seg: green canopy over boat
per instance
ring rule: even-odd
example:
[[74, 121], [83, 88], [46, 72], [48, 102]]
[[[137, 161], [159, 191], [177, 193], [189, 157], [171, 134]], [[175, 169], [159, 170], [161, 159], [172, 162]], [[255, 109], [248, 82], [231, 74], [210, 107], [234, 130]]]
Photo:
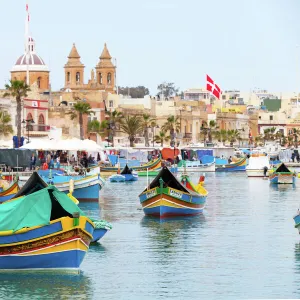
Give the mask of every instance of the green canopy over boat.
[[54, 186], [49, 186], [43, 189], [26, 196], [21, 197], [4, 203], [0, 205], [0, 231], [6, 231], [11, 230], [16, 231], [26, 227], [40, 226], [49, 224], [50, 221], [65, 217], [73, 217], [72, 214], [77, 212], [81, 216], [85, 216], [84, 212], [64, 193], [60, 191]]

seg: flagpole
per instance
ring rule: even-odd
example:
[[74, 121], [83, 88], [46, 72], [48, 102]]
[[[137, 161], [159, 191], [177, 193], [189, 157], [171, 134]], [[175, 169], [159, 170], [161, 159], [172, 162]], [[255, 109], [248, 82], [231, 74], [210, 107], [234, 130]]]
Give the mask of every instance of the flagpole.
[[29, 40], [29, 11], [28, 0], [26, 2], [26, 15], [25, 32], [25, 55], [26, 63], [26, 84], [28, 85], [30, 84], [29, 75]]

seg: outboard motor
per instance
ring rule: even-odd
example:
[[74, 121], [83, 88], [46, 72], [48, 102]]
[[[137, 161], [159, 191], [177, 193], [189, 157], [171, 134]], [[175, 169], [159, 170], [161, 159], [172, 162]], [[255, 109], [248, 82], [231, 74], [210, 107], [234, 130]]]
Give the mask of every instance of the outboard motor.
[[266, 165], [263, 169], [264, 175], [265, 178], [267, 175], [268, 168]]

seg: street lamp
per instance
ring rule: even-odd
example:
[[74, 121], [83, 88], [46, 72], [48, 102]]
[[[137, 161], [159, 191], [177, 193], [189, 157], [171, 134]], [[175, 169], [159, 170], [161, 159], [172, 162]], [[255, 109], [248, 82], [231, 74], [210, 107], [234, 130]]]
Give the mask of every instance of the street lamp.
[[159, 128], [159, 125], [156, 125], [156, 127], [154, 123], [153, 125], [149, 125], [148, 127], [149, 129], [152, 128], [152, 135], [153, 149], [154, 147], [154, 142], [155, 132], [155, 128]]
[[24, 120], [24, 118], [22, 122], [20, 123], [25, 124], [26, 124], [25, 128], [27, 128], [28, 142], [29, 144], [29, 132], [31, 127], [32, 126], [30, 125], [35, 123], [33, 119], [28, 119]]

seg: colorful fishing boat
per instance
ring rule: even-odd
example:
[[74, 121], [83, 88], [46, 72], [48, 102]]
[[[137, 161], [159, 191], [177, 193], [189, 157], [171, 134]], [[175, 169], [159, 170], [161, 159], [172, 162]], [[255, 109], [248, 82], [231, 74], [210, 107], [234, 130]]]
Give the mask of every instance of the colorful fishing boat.
[[9, 182], [5, 180], [0, 180], [0, 188], [1, 186], [0, 195], [0, 203], [1, 203], [10, 199], [13, 198], [18, 191], [19, 189], [18, 181], [13, 182], [10, 186], [9, 183]]
[[[26, 183], [19, 191], [15, 196], [15, 198], [18, 198], [23, 196], [27, 196], [31, 194], [41, 190], [49, 186], [48, 185], [40, 176], [39, 176], [37, 172], [34, 172], [30, 178]], [[95, 228], [94, 227], [93, 237], [91, 242], [96, 242], [102, 238], [106, 233], [108, 231], [112, 229], [112, 225], [104, 220], [97, 220], [89, 218], [91, 219], [93, 223]], [[74, 188], [74, 182], [70, 181], [70, 191], [67, 195], [77, 206], [80, 202], [73, 196]]]
[[277, 184], [295, 184], [296, 178], [296, 173], [291, 171], [282, 163], [279, 167], [271, 171], [269, 177], [270, 183]]
[[55, 175], [50, 178], [48, 177], [42, 176], [42, 178], [45, 182], [50, 183], [54, 185], [61, 191], [67, 194], [69, 193], [70, 180], [74, 180], [74, 191], [73, 195], [80, 201], [85, 201], [89, 202], [98, 201], [99, 197], [100, 187], [100, 175], [95, 174], [90, 176], [75, 176], [59, 175]]
[[205, 206], [206, 200], [208, 193], [201, 184], [193, 185], [186, 174], [184, 174], [180, 183], [167, 167], [163, 167], [159, 174], [157, 176], [150, 184], [139, 196], [140, 201], [145, 215], [154, 216], [162, 218], [167, 217], [196, 215], [202, 213]]
[[[143, 165], [139, 166], [133, 166], [132, 168], [133, 170], [138, 172], [140, 171], [144, 171], [156, 169], [161, 167], [161, 158], [158, 158], [153, 161], [151, 161]], [[100, 172], [103, 173], [117, 173], [118, 169], [118, 166], [100, 166]]]
[[[147, 176], [152, 177], [154, 177], [158, 175], [161, 170], [161, 168], [157, 168], [159, 169], [155, 169], [146, 171], [140, 171], [138, 172], [138, 176], [143, 177]], [[178, 171], [177, 167], [168, 167], [171, 172], [173, 173], [177, 173]]]
[[137, 172], [136, 172], [129, 168], [127, 164], [126, 164], [124, 168], [120, 174], [116, 174], [109, 177], [111, 183], [112, 182], [119, 182], [132, 181], [136, 181], [138, 180], [138, 176]]
[[0, 207], [0, 216], [1, 220], [0, 227], [0, 270], [30, 270], [53, 269], [78, 271], [80, 265], [83, 260], [93, 236], [94, 227], [93, 223], [68, 196], [61, 192], [54, 186], [49, 186], [26, 196], [21, 196], [17, 198], [3, 203]]
[[248, 158], [244, 157], [235, 162], [229, 163], [231, 164], [226, 164], [220, 165], [216, 164], [216, 172], [230, 172], [241, 171], [245, 171], [246, 169], [247, 163], [247, 159]]

